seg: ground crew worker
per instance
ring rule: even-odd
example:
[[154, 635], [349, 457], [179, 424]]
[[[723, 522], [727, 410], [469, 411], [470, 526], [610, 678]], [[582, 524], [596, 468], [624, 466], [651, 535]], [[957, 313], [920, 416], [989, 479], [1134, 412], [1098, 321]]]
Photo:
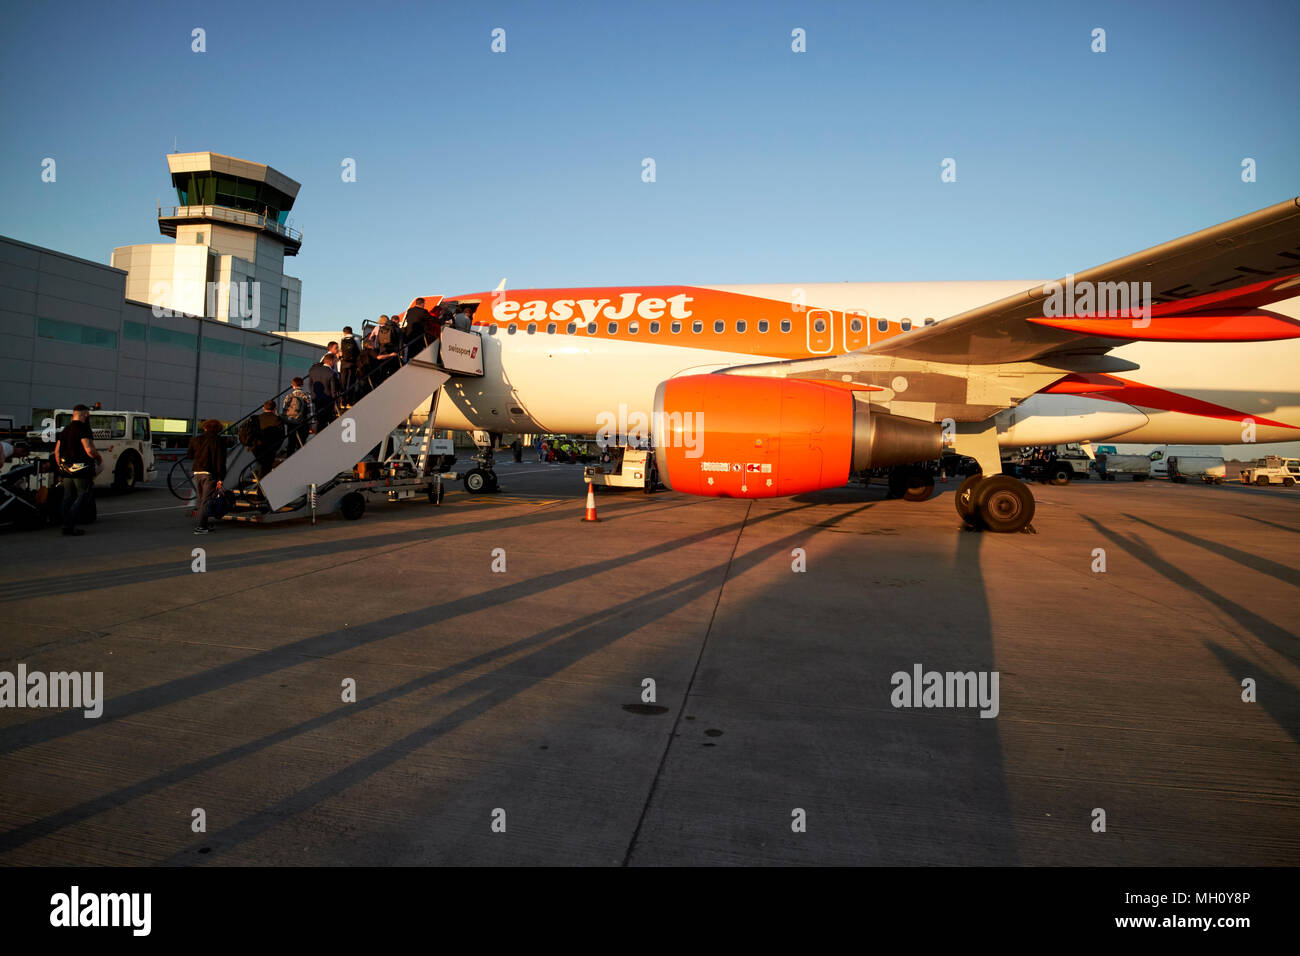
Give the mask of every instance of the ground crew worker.
[[93, 483], [96, 465], [102, 465], [102, 456], [95, 446], [93, 433], [89, 425], [90, 408], [82, 403], [74, 406], [71, 420], [57, 437], [54, 454], [56, 465], [62, 476], [62, 534], [68, 536], [84, 535], [84, 530], [75, 527], [76, 517], [88, 506], [93, 495]]

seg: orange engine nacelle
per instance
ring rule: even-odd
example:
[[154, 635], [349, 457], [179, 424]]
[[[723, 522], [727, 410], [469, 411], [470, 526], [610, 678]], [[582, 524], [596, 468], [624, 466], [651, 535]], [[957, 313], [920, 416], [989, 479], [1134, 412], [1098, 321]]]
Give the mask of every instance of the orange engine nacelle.
[[855, 399], [852, 390], [805, 380], [721, 374], [702, 374], [670, 379], [658, 385], [653, 416], [655, 456], [661, 480], [674, 490], [705, 496], [758, 498], [791, 495], [843, 485], [853, 470], [937, 459], [941, 450], [940, 425], [871, 412], [869, 404]]

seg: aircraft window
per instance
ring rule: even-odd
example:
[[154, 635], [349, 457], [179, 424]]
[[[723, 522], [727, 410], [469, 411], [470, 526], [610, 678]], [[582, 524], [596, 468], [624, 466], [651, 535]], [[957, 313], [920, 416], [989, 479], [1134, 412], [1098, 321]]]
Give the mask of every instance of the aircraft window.
[[660, 323], [657, 321], [652, 321], [649, 326], [649, 330], [651, 334], [658, 334], [660, 330]]
[[714, 332], [719, 335], [725, 331], [725, 322], [721, 320], [714, 321]]
[[555, 334], [557, 330], [557, 323], [548, 323], [546, 330], [547, 334]]
[[672, 333], [676, 334], [682, 332], [682, 323], [679, 321], [673, 321], [671, 325], [671, 329]]
[[587, 334], [591, 335], [595, 335], [598, 330], [598, 326], [596, 322], [590, 322], [587, 326]]
[[768, 320], [760, 320], [758, 323], [758, 331], [761, 333], [766, 333], [769, 328], [769, 324]]
[[507, 328], [508, 334], [512, 335], [516, 333], [517, 327], [515, 323], [510, 323]]
[[576, 323], [570, 322], [566, 328], [566, 334], [572, 335], [576, 333]]
[[530, 323], [527, 327], [527, 334], [531, 335], [536, 333], [537, 329], [537, 323]]
[[700, 320], [695, 320], [692, 324], [692, 331], [697, 334], [702, 332], [703, 328], [703, 322]]
[[782, 333], [789, 333], [792, 328], [792, 324], [790, 320], [786, 319], [781, 321], [780, 326]]
[[826, 324], [824, 320], [819, 318], [814, 321], [814, 331], [818, 333], [824, 333], [826, 328]]
[[934, 325], [936, 320], [931, 317], [927, 317], [924, 321], [924, 326], [929, 326]]
[[850, 330], [855, 333], [861, 333], [863, 325], [860, 318], [855, 317], [850, 322]]
[[609, 322], [607, 326], [607, 333], [610, 335], [614, 335], [618, 332], [617, 322]]
[[901, 328], [903, 332], [910, 331], [912, 327], [912, 323], [910, 318], [905, 318], [901, 320]]
[[888, 320], [884, 318], [878, 318], [876, 322], [877, 330], [880, 332], [886, 332], [888, 329]]
[[742, 333], [746, 332], [747, 324], [745, 320], [738, 320], [736, 323], [736, 330], [738, 333]]
[[629, 334], [636, 335], [639, 331], [639, 323], [635, 321], [629, 322], [628, 330]]
[[498, 326], [494, 324], [489, 327], [489, 335], [496, 335], [498, 332]]

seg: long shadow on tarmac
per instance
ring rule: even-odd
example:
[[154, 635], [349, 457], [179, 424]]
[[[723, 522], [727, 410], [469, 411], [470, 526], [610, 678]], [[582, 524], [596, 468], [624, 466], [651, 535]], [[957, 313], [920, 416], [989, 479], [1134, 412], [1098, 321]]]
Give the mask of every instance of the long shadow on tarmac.
[[[189, 865], [203, 862], [344, 791], [458, 727], [516, 696], [520, 690], [615, 642], [644, 625], [719, 587], [724, 575], [740, 575], [808, 538], [806, 527], [727, 562], [723, 562], [671, 584], [394, 687], [342, 708], [108, 793], [0, 835], [0, 851], [7, 851], [126, 803], [371, 708], [378, 707], [496, 660], [533, 648], [532, 652], [449, 692], [448, 698], [485, 694], [432, 723], [222, 831], [206, 836], [201, 844], [215, 852], [200, 858], [197, 843], [162, 862]], [[426, 625], [430, 619], [446, 619], [483, 607], [483, 603], [541, 593], [598, 569], [609, 570], [611, 561], [546, 575], [481, 594], [393, 616], [365, 627], [323, 634], [191, 677], [169, 682], [107, 703], [104, 720], [141, 712], [300, 663], [303, 655], [324, 656]], [[980, 746], [981, 770], [999, 780], [996, 806], [981, 805], [979, 828], [998, 849], [999, 862], [1015, 862], [1015, 843], [1009, 820], [998, 733], [991, 720], [986, 731], [979, 720], [981, 735], [988, 734], [988, 746]], [[8, 751], [85, 729], [84, 720], [61, 720], [56, 715], [0, 733], [0, 750]], [[690, 543], [740, 531], [743, 522], [736, 522], [640, 551], [612, 563], [626, 565]], [[991, 630], [986, 607], [981, 633], [954, 634], [962, 650], [992, 662]], [[979, 535], [961, 535], [953, 562], [956, 571], [972, 571], [979, 580]], [[953, 748], [943, 721], [922, 721], [915, 726], [930, 754]], [[749, 525], [803, 511], [804, 507], [783, 509], [750, 519]], [[885, 684], [892, 663], [881, 671]], [[871, 733], [889, 733], [886, 726]], [[990, 755], [997, 766], [986, 765]]]
[[[1292, 660], [1300, 660], [1296, 635], [1281, 628], [1240, 604], [1231, 600], [1162, 558], [1159, 553], [1136, 538], [1120, 534], [1088, 516], [1080, 515], [1100, 533], [1160, 574], [1190, 593], [1198, 594], [1236, 621], [1241, 627], [1279, 655]], [[1250, 662], [1214, 641], [1206, 644], [1224, 663], [1229, 674], [1237, 684], [1243, 676], [1255, 676], [1262, 690], [1269, 691], [1267, 698], [1261, 693], [1258, 700], [1288, 735], [1300, 744], [1300, 711], [1286, 703], [1297, 700], [1297, 688], [1286, 679], [1265, 671], [1261, 679], [1261, 665], [1257, 662]], [[1188, 539], [1201, 544], [1199, 539]], [[1219, 547], [1207, 542], [1206, 546]]]
[[1124, 517], [1202, 548], [1212, 553], [1226, 558], [1242, 566], [1277, 579], [1294, 587], [1300, 587], [1300, 571], [1248, 552], [1243, 551], [1224, 544], [1206, 539], [1181, 531], [1158, 525], [1146, 519], [1126, 513]]
[[[655, 616], [677, 609], [713, 586], [724, 568], [715, 566], [679, 582], [519, 640], [367, 698], [340, 709], [232, 749], [177, 768], [0, 835], [0, 852], [11, 850], [35, 838], [178, 781], [442, 681], [517, 652], [563, 638], [547, 650], [548, 655], [558, 647], [582, 646], [582, 654], [565, 654], [547, 673], [559, 670], [627, 633], [626, 629], [612, 632], [609, 625], [617, 621], [636, 629]], [[404, 613], [364, 625], [319, 635], [253, 655], [237, 662], [108, 701], [98, 725], [187, 699], [301, 663], [305, 656], [322, 657], [429, 625], [429, 620], [449, 621], [464, 613], [472, 613], [490, 605], [537, 594], [620, 564], [629, 564], [723, 534], [738, 532], [744, 522], [738, 522], [669, 541], [613, 561], [608, 559]], [[0, 754], [42, 743], [87, 729], [79, 711], [66, 711], [0, 732]], [[517, 669], [530, 676], [537, 652], [452, 691], [452, 696]], [[499, 704], [501, 689], [484, 699]], [[803, 509], [795, 508], [770, 514], [769, 519]], [[375, 755], [390, 753], [397, 743]], [[428, 728], [405, 739], [427, 734]], [[524, 686], [522, 681], [509, 683], [511, 687]]]
[[[332, 555], [385, 546], [427, 542], [432, 538], [442, 540], [466, 534], [545, 523], [570, 516], [580, 505], [566, 504], [542, 508], [534, 513], [449, 525], [422, 525], [418, 528], [396, 532], [380, 532], [347, 540], [325, 539], [315, 542], [262, 549], [249, 553], [221, 555], [208, 546], [207, 572], [245, 569], [271, 564], [289, 567], [296, 565], [304, 558]], [[55, 577], [30, 579], [0, 584], [0, 603], [70, 593], [79, 593], [140, 583], [157, 583], [170, 577], [185, 577], [191, 574], [187, 542], [184, 549], [185, 559], [117, 569], [107, 569]], [[638, 516], [643, 505], [639, 504], [602, 516], [602, 521], [624, 520]], [[661, 509], [690, 506], [694, 500], [664, 505]], [[256, 534], [275, 534], [270, 527], [256, 529]], [[252, 536], [245, 536], [236, 540], [248, 543]], [[232, 533], [224, 528], [217, 534], [227, 536]]]
[[[612, 568], [630, 564], [738, 530], [743, 522], [737, 521], [719, 528], [706, 530], [613, 559], [607, 557], [570, 569], [544, 574], [534, 578], [392, 616], [384, 619], [306, 638], [260, 652], [203, 673], [180, 678], [106, 701], [102, 716], [94, 722], [97, 726], [214, 691], [238, 683], [267, 675], [302, 662], [306, 658], [324, 658], [427, 625], [430, 620], [450, 621], [461, 615], [481, 611], [483, 607], [544, 593], [554, 588]], [[80, 710], [63, 711], [0, 730], [0, 755], [88, 729]], [[274, 586], [277, 581], [267, 581], [257, 586]]]

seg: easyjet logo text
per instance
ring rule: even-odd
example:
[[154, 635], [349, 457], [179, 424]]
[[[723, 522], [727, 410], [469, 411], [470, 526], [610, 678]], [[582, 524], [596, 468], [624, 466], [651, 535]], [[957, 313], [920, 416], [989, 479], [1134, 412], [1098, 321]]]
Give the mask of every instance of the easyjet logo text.
[[682, 292], [669, 298], [645, 297], [639, 292], [626, 292], [613, 299], [559, 299], [551, 301], [541, 299], [524, 301], [504, 300], [494, 303], [492, 313], [497, 321], [574, 321], [593, 322], [599, 319], [622, 320], [635, 315], [648, 320], [665, 318], [682, 319], [691, 317], [692, 311], [687, 307], [695, 298]]

